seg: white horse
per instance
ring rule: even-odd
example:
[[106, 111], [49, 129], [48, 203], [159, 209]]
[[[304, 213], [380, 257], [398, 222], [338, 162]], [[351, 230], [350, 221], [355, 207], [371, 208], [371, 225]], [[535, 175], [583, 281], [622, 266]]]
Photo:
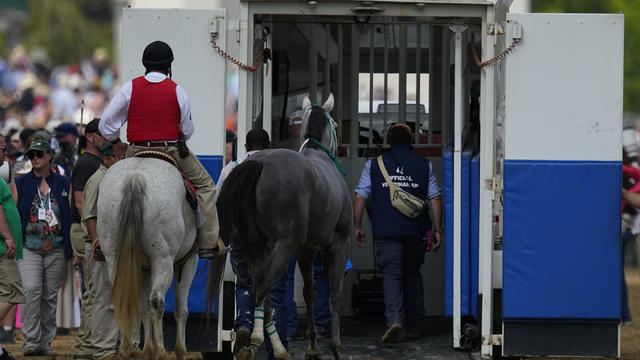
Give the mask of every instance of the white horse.
[[[162, 318], [165, 305], [165, 295], [170, 286], [175, 272], [175, 315], [177, 326], [177, 336], [175, 350], [177, 359], [183, 359], [186, 352], [185, 339], [185, 326], [188, 313], [187, 304], [188, 292], [196, 270], [197, 256], [194, 247], [196, 234], [195, 213], [186, 199], [183, 181], [177, 169], [166, 161], [144, 158], [128, 158], [118, 162], [109, 169], [101, 183], [99, 192], [97, 229], [99, 238], [113, 281], [112, 299], [116, 318], [122, 333], [120, 352], [126, 358], [130, 357], [132, 329], [140, 327], [140, 320], [143, 324], [145, 336], [144, 354], [146, 359], [162, 359], [166, 357], [163, 339]], [[145, 256], [150, 265], [150, 270], [142, 270]], [[181, 265], [173, 267], [177, 260]]]

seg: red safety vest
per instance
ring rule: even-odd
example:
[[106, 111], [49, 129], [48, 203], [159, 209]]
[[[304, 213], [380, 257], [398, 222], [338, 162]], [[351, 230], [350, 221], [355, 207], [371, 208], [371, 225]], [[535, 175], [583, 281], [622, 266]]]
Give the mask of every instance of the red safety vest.
[[132, 93], [127, 118], [128, 125], [127, 130], [127, 138], [128, 142], [156, 141], [166, 141], [178, 139], [179, 134], [181, 113], [177, 98], [176, 91], [177, 84], [168, 78], [160, 82], [156, 83], [146, 80], [144, 76], [141, 76], [132, 80]]

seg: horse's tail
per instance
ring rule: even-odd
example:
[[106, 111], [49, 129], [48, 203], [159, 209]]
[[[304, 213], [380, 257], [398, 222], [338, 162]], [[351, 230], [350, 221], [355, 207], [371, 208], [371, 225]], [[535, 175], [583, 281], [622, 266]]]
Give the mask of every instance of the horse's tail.
[[123, 333], [123, 339], [130, 339], [132, 329], [140, 323], [140, 301], [142, 244], [143, 216], [144, 207], [143, 202], [145, 196], [146, 182], [140, 173], [128, 174], [124, 181], [119, 211], [118, 243], [116, 252], [115, 273], [111, 299], [114, 306], [116, 319]]
[[[220, 235], [225, 245], [228, 246], [235, 231], [241, 243], [256, 236], [257, 230], [255, 223], [256, 186], [262, 172], [262, 163], [254, 160], [247, 160], [233, 169], [224, 182], [217, 200], [217, 208], [219, 223]], [[214, 261], [208, 273], [207, 290], [207, 309], [211, 310], [211, 306], [218, 295], [222, 279], [224, 275], [224, 261]]]

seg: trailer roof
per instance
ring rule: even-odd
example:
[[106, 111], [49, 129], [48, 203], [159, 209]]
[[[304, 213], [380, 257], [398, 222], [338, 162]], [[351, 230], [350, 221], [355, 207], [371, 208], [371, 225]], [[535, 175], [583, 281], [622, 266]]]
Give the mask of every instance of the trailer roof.
[[[399, 3], [416, 4], [420, 3], [427, 4], [473, 4], [496, 5], [499, 3], [505, 3], [510, 4], [513, 0], [368, 0], [365, 2], [378, 3]], [[288, 2], [307, 3], [307, 0], [239, 0], [242, 2]], [[317, 0], [318, 3], [322, 2], [326, 3], [335, 2], [345, 3], [345, 0]], [[352, 2], [360, 4], [365, 1], [359, 0], [346, 0]]]

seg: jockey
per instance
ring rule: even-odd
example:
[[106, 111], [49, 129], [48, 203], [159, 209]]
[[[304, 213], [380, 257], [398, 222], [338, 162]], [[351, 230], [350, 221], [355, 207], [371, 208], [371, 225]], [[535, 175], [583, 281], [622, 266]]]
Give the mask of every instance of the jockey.
[[146, 46], [143, 53], [142, 62], [146, 70], [144, 75], [125, 83], [115, 95], [103, 113], [99, 127], [100, 131], [107, 140], [113, 142], [119, 139], [120, 128], [127, 122], [127, 140], [129, 144], [126, 157], [130, 157], [141, 151], [159, 151], [171, 155], [177, 162], [179, 170], [186, 175], [196, 190], [200, 204], [207, 218], [206, 222], [198, 229], [198, 251], [201, 258], [212, 258], [225, 248], [218, 234], [218, 219], [214, 201], [215, 185], [212, 179], [200, 162], [185, 146], [180, 148], [178, 140], [183, 137], [187, 141], [193, 134], [195, 129], [191, 117], [190, 103], [185, 90], [171, 80], [171, 64], [174, 58], [170, 46], [163, 41], [155, 41]]

